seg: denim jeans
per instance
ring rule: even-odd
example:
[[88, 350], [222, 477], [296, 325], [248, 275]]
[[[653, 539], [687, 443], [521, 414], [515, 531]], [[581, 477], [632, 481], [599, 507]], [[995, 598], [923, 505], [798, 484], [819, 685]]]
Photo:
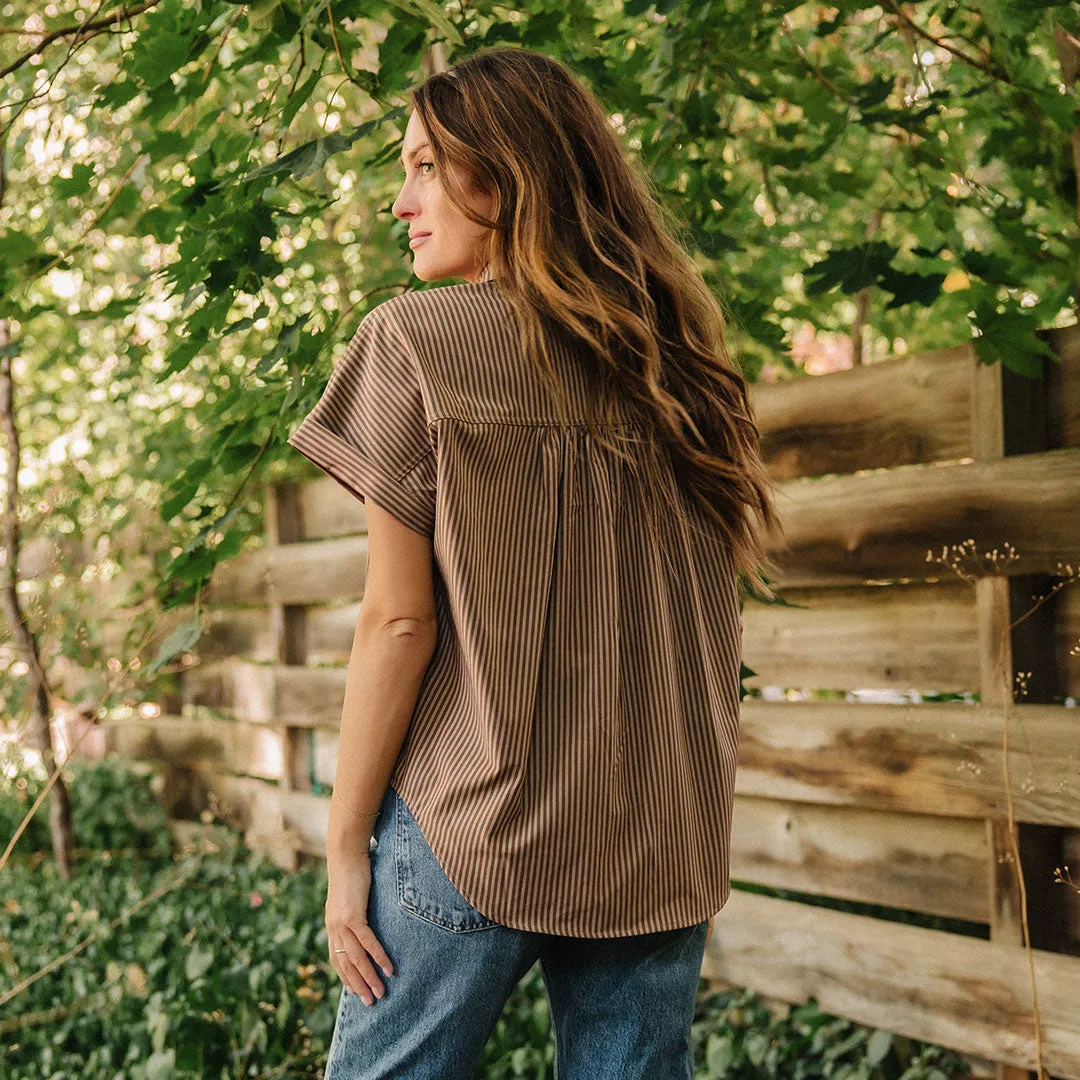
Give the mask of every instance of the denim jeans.
[[513, 989], [538, 960], [549, 1000], [556, 1051], [555, 1080], [692, 1080], [694, 1071], [690, 1031], [709, 921], [673, 930], [604, 939], [574, 937], [519, 930], [492, 921], [471, 906], [446, 877], [403, 799], [388, 787], [373, 834], [368, 922], [393, 963], [394, 975], [381, 978], [387, 991], [370, 1006], [342, 985], [324, 1080], [474, 1080], [480, 1057]]

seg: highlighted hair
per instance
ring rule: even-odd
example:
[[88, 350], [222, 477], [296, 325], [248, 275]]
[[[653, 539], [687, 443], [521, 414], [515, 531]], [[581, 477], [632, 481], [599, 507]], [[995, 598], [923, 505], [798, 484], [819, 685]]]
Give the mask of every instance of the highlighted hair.
[[[684, 543], [689, 532], [726, 544], [748, 590], [764, 599], [775, 598], [766, 576], [776, 573], [750, 515], [768, 532], [780, 533], [770, 476], [760, 455], [759, 434], [751, 413], [746, 378], [727, 352], [724, 311], [679, 240], [681, 224], [652, 191], [648, 177], [624, 151], [603, 106], [563, 63], [542, 54], [511, 45], [482, 50], [413, 88], [410, 101], [427, 134], [447, 199], [468, 219], [486, 228], [484, 259], [519, 317], [524, 351], [566, 406], [551, 357], [559, 346], [580, 352], [594, 393], [587, 421], [593, 435], [648, 481], [642, 507], [659, 547], [666, 550], [665, 540]], [[470, 209], [453, 173], [455, 169], [493, 198], [491, 220]], [[634, 425], [619, 431], [611, 421], [616, 400], [635, 417]], [[661, 504], [671, 510], [668, 516], [654, 513]]]

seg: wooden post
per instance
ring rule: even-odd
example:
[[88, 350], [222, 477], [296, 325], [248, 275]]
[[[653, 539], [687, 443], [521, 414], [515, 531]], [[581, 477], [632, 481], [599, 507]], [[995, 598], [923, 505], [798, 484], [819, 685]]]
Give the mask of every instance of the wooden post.
[[[1046, 595], [1053, 580], [1046, 574], [989, 575], [977, 578], [976, 594], [981, 702], [1007, 709], [1013, 702], [1050, 703], [1060, 691], [1053, 634], [1057, 604], [1052, 600], [1011, 628], [1035, 603], [1033, 597]], [[988, 878], [991, 939], [1024, 945], [1023, 898], [1025, 894], [1030, 947], [1051, 950], [1065, 942], [1065, 910], [1060, 888], [1054, 892], [1053, 869], [1064, 862], [1065, 829], [1012, 822], [1004, 811], [985, 822], [990, 859]], [[972, 455], [978, 460], [994, 460], [1009, 456], [1042, 451], [1048, 449], [1047, 377], [1022, 377], [999, 363], [983, 366], [973, 354], [972, 393]], [[996, 1080], [1049, 1080], [1042, 1067], [1032, 1070], [998, 1063]], [[1010, 746], [1017, 745], [1020, 733], [1009, 728]], [[1010, 784], [1020, 784], [1021, 778], [1010, 775]]]
[[[306, 657], [305, 607], [282, 603], [277, 583], [271, 574], [268, 584], [268, 605], [275, 643], [275, 659], [278, 664], [304, 664]], [[265, 522], [267, 547], [299, 541], [302, 530], [298, 486], [294, 484], [265, 486]], [[277, 725], [281, 735], [283, 752], [279, 788], [280, 794], [312, 790], [310, 763], [312, 746], [310, 729], [293, 727], [284, 716]], [[294, 845], [278, 852], [275, 858], [286, 870], [297, 870], [302, 855]], [[281, 717], [275, 703], [274, 716]]]

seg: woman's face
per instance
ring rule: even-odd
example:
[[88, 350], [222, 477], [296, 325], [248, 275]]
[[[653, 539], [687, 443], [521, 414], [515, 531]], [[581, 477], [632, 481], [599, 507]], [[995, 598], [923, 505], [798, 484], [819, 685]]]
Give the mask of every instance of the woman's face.
[[[420, 280], [431, 281], [454, 277], [476, 281], [484, 267], [480, 243], [487, 230], [469, 220], [449, 203], [444, 194], [424, 130], [415, 111], [410, 116], [405, 133], [402, 159], [406, 177], [392, 210], [396, 217], [408, 221], [414, 273]], [[490, 212], [492, 198], [466, 184], [469, 206], [486, 215]], [[465, 180], [464, 172], [455, 169], [455, 176]]]

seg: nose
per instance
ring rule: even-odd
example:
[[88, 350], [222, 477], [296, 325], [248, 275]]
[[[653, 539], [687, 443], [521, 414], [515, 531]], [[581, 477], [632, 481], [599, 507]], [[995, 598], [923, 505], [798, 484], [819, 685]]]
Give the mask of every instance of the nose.
[[395, 200], [391, 209], [394, 216], [403, 220], [410, 220], [412, 216], [415, 216], [416, 210], [410, 203], [403, 190]]

